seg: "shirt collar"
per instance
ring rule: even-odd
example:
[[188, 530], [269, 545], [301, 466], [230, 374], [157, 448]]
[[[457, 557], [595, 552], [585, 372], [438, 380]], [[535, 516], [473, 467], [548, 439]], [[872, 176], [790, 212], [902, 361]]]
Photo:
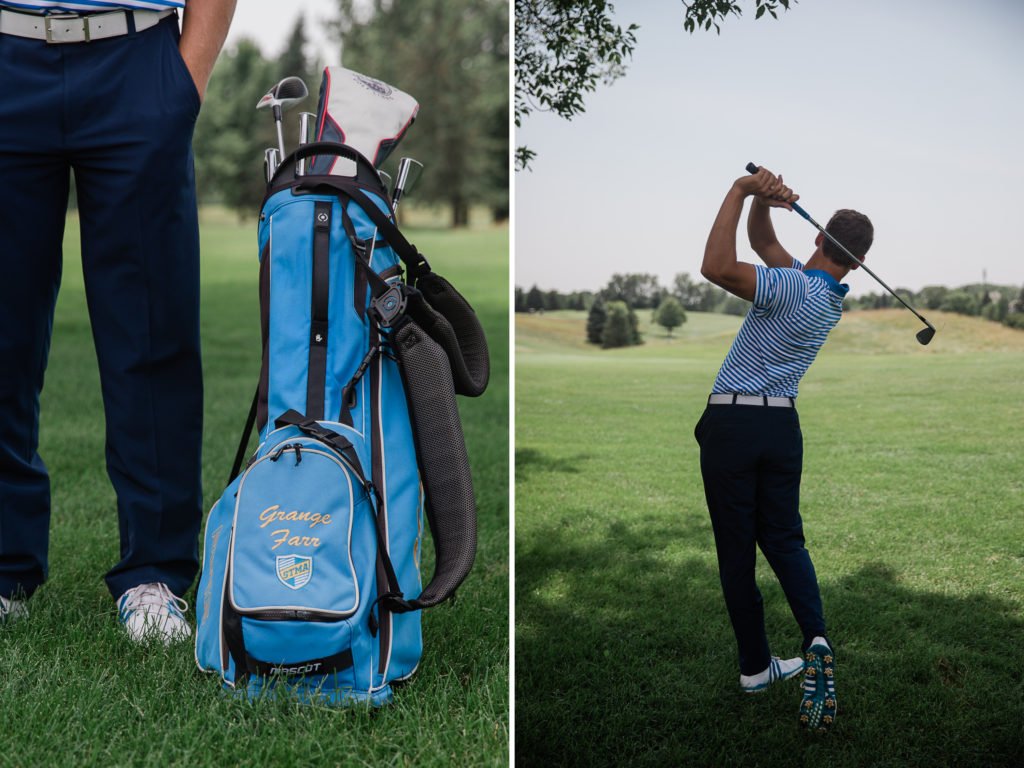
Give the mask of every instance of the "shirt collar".
[[845, 284], [841, 284], [830, 274], [822, 270], [805, 270], [805, 274], [823, 279], [826, 283], [830, 291], [839, 296], [844, 298], [849, 290], [849, 286]]

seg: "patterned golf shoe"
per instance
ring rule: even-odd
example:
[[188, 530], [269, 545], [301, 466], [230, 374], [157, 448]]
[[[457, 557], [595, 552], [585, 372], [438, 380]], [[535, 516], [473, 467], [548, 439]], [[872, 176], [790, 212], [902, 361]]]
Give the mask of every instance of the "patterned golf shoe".
[[801, 726], [817, 732], [826, 732], [834, 723], [837, 711], [837, 701], [835, 691], [834, 668], [834, 657], [831, 649], [823, 642], [814, 642], [805, 653], [805, 672], [802, 699], [799, 712], [799, 722]]

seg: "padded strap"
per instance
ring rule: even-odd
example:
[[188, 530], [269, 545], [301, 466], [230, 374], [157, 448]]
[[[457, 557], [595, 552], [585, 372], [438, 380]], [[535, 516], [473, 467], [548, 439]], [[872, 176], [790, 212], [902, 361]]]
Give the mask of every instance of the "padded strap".
[[420, 278], [417, 285], [422, 301], [414, 301], [411, 297], [409, 312], [427, 333], [443, 347], [450, 361], [456, 394], [474, 397], [481, 395], [486, 389], [489, 379], [489, 352], [485, 333], [477, 315], [469, 303], [444, 277], [432, 272]]
[[412, 320], [407, 318], [393, 333], [392, 345], [405, 387], [413, 428], [421, 477], [425, 491], [425, 506], [436, 554], [434, 575], [416, 600], [407, 601], [407, 607], [389, 602], [389, 608], [397, 613], [435, 605], [452, 596], [472, 568], [476, 550], [476, 507], [468, 458], [460, 419], [455, 399], [451, 370], [444, 350]]

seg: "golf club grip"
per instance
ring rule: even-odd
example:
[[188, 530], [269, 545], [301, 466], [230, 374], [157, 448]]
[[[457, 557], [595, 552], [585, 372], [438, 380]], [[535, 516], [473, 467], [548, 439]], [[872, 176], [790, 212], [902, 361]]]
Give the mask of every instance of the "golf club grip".
[[758, 171], [758, 166], [752, 162], [749, 162], [746, 166], [746, 170], [751, 174], [756, 174]]

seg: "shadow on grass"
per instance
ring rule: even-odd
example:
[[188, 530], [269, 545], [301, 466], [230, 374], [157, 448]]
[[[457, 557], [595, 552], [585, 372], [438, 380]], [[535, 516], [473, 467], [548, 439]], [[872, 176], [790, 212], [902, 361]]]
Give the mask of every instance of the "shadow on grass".
[[581, 470], [581, 465], [592, 457], [588, 454], [580, 454], [570, 457], [556, 458], [535, 449], [516, 449], [515, 457], [516, 479], [520, 483], [529, 478], [530, 474], [534, 472], [552, 472], [578, 474]]
[[[827, 582], [827, 568], [819, 564], [826, 610], [837, 647], [839, 715], [835, 729], [824, 738], [802, 733], [796, 724], [800, 682], [780, 683], [761, 696], [746, 696], [738, 690], [735, 650], [712, 558], [680, 554], [679, 544], [697, 533], [650, 520], [632, 524], [615, 522], [584, 536], [566, 521], [517, 544], [516, 755], [519, 765], [804, 765], [827, 760], [829, 765], [1020, 765], [1024, 709], [1024, 622], [1010, 603], [984, 595], [954, 596], [918, 591], [901, 584], [897, 572], [874, 562], [838, 582]], [[780, 655], [796, 654], [800, 637], [781, 592], [773, 582], [765, 591], [768, 633]]]

